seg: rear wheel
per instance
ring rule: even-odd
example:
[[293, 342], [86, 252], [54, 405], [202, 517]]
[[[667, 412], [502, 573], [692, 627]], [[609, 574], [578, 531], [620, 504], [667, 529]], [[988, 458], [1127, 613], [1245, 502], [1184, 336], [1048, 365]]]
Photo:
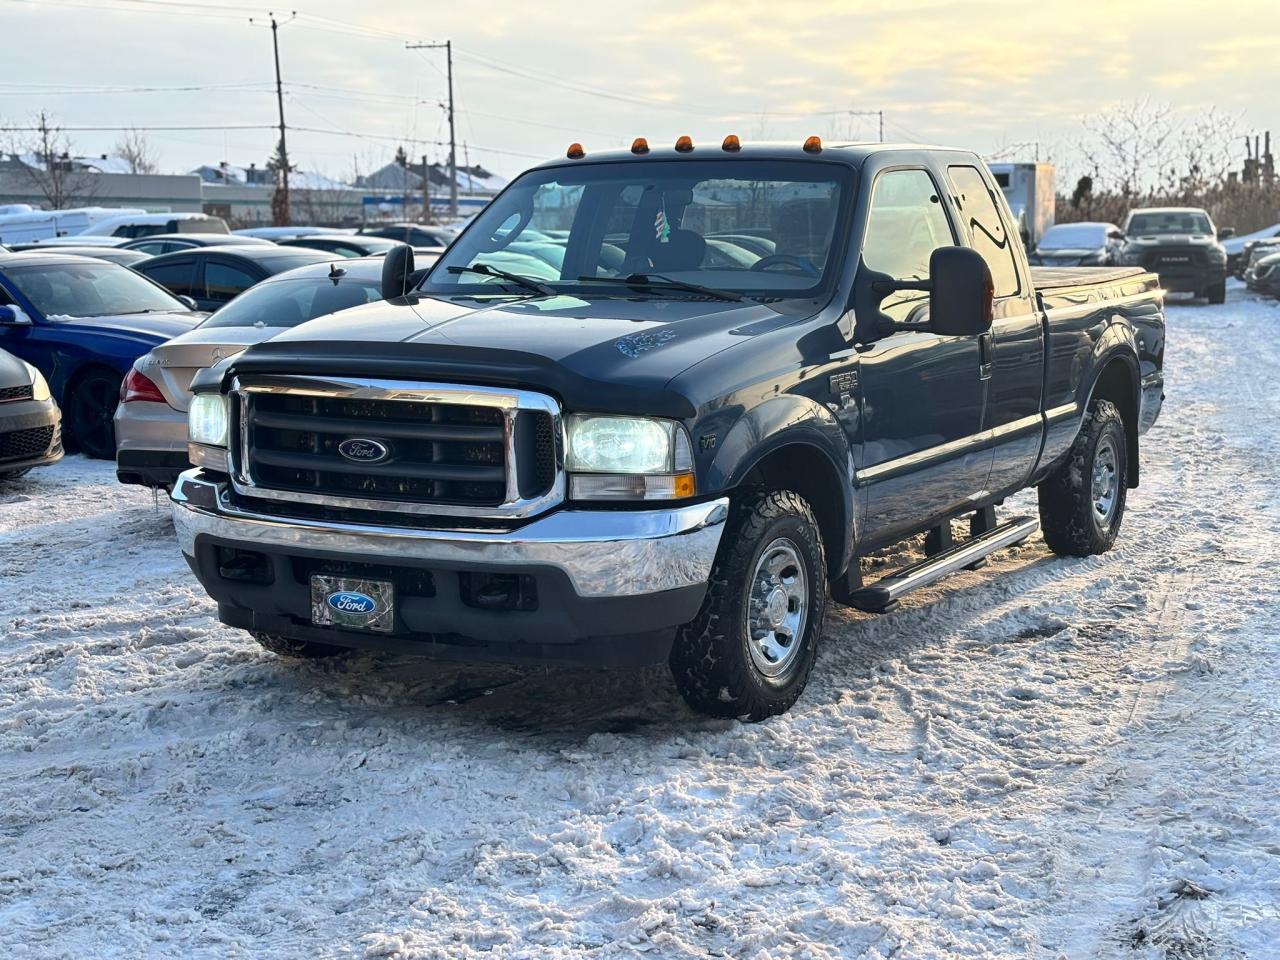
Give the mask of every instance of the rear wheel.
[[805, 687], [815, 659], [826, 601], [824, 548], [815, 517], [806, 501], [792, 491], [753, 491], [734, 505], [712, 573], [707, 595], [697, 619], [679, 629], [669, 661], [677, 688], [692, 708], [708, 715], [757, 721], [790, 709]]
[[1226, 283], [1225, 279], [1208, 287], [1206, 291], [1206, 297], [1211, 304], [1224, 304], [1226, 297]]
[[252, 631], [251, 636], [265, 649], [278, 656], [293, 659], [318, 659], [336, 656], [350, 652], [347, 648], [320, 643], [296, 640], [278, 635]]
[[119, 401], [121, 378], [111, 371], [102, 370], [91, 372], [78, 379], [69, 390], [63, 404], [64, 422], [64, 437], [69, 447], [95, 459], [115, 459], [116, 450], [113, 418]]
[[1061, 555], [1084, 556], [1104, 553], [1114, 545], [1123, 517], [1127, 495], [1128, 449], [1125, 427], [1118, 408], [1109, 401], [1098, 400], [1093, 403], [1067, 460], [1038, 487], [1039, 511], [1044, 539], [1051, 550]]

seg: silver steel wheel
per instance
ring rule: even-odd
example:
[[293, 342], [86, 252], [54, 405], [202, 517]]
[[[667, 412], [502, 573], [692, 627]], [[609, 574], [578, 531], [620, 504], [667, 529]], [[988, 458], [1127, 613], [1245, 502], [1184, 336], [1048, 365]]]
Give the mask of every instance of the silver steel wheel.
[[764, 676], [772, 679], [785, 675], [797, 658], [807, 618], [809, 602], [807, 575], [798, 547], [788, 538], [777, 538], [762, 551], [754, 572], [746, 612], [746, 629], [750, 654], [755, 667]]
[[1096, 448], [1093, 463], [1091, 483], [1091, 496], [1096, 517], [1100, 526], [1105, 529], [1111, 522], [1116, 510], [1119, 488], [1118, 463], [1119, 458], [1114, 439], [1109, 435], [1105, 435], [1100, 438]]

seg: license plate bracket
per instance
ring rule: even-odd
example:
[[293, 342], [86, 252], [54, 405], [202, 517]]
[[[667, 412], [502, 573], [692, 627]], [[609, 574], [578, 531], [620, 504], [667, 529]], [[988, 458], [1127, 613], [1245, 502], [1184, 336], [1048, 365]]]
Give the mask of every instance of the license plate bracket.
[[389, 633], [395, 628], [395, 607], [394, 584], [386, 581], [313, 573], [310, 580], [312, 621], [314, 625]]

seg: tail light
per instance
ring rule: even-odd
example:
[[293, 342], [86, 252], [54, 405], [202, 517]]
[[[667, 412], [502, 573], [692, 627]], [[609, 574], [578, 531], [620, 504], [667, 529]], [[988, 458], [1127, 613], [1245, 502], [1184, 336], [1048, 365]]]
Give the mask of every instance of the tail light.
[[150, 402], [167, 403], [166, 399], [154, 382], [136, 369], [131, 369], [122, 383], [120, 391], [120, 402], [143, 401]]

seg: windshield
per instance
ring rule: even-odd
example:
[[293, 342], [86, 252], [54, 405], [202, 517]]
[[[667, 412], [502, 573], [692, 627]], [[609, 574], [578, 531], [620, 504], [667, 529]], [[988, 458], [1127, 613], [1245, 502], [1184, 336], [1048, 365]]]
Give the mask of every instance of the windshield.
[[250, 327], [258, 325], [273, 327], [292, 327], [314, 318], [381, 299], [380, 279], [341, 277], [310, 277], [266, 282], [250, 288], [213, 314], [202, 326], [209, 327]]
[[1171, 211], [1157, 213], [1153, 212], [1133, 214], [1128, 223], [1127, 235], [1134, 236], [1169, 234], [1190, 234], [1207, 235], [1213, 232], [1208, 216], [1204, 212], [1192, 211]]
[[1107, 241], [1105, 225], [1097, 224], [1063, 224], [1051, 227], [1044, 235], [1038, 245], [1040, 249], [1096, 248], [1105, 246]]
[[126, 267], [103, 261], [93, 263], [61, 262], [51, 256], [47, 263], [8, 268], [5, 275], [44, 317], [86, 317], [162, 311], [189, 311], [188, 307], [165, 290]]
[[[841, 208], [852, 196], [852, 170], [839, 164], [799, 160], [719, 160], [629, 161], [534, 171], [522, 177], [478, 215], [474, 223], [439, 260], [423, 285], [428, 292], [447, 294], [518, 290], [508, 280], [461, 269], [485, 266], [541, 281], [560, 292], [601, 294], [610, 285], [579, 282], [579, 278], [622, 278], [642, 274], [757, 297], [812, 296], [831, 284], [836, 268], [835, 228]], [[631, 297], [636, 289], [619, 285]]]

